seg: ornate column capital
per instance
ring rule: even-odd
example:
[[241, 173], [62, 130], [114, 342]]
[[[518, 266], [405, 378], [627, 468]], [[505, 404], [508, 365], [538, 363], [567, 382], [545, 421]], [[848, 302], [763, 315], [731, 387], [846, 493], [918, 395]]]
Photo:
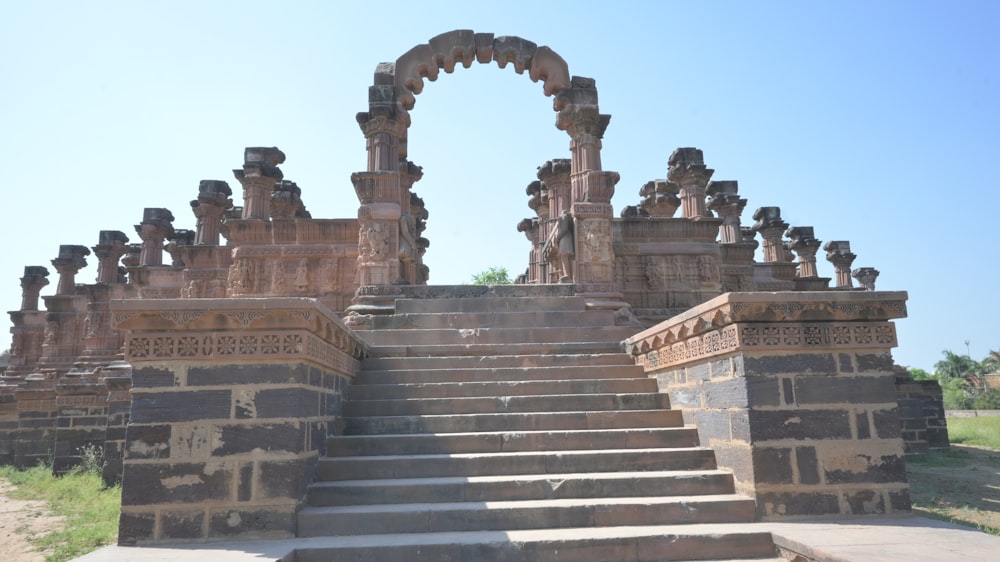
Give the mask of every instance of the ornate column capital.
[[38, 300], [41, 289], [49, 284], [48, 276], [49, 272], [47, 268], [43, 266], [25, 266], [23, 276], [20, 280], [20, 285], [22, 289], [22, 301], [20, 311], [38, 311]]
[[246, 147], [244, 154], [244, 163], [243, 168], [234, 170], [234, 175], [244, 188], [244, 201], [242, 218], [268, 220], [270, 216], [271, 191], [275, 183], [283, 179], [283, 174], [277, 166], [285, 161], [285, 154], [276, 147]]
[[639, 207], [647, 216], [659, 218], [672, 218], [681, 204], [679, 194], [680, 188], [679, 184], [662, 179], [648, 181], [640, 189], [639, 193], [642, 198]]
[[723, 244], [742, 242], [740, 216], [747, 203], [746, 199], [740, 197], [738, 193], [738, 182], [731, 180], [709, 182], [706, 191], [709, 198], [708, 209], [715, 211], [724, 222], [720, 229], [720, 238]]
[[694, 147], [677, 148], [671, 155], [668, 161], [668, 180], [678, 184], [682, 206], [682, 217], [687, 218], [694, 218], [706, 216], [705, 196], [707, 184], [715, 170], [705, 167], [702, 151]]
[[763, 241], [764, 258], [767, 263], [783, 262], [785, 253], [781, 238], [785, 230], [789, 225], [781, 219], [781, 211], [779, 206], [759, 207], [753, 214], [753, 218], [756, 222], [752, 227], [752, 231], [761, 233]]
[[862, 267], [854, 270], [853, 269], [852, 276], [860, 282], [866, 291], [875, 291], [875, 282], [880, 273], [878, 270], [872, 267]]
[[282, 180], [277, 182], [273, 185], [270, 197], [271, 199], [271, 205], [270, 218], [276, 219], [311, 218], [310, 214], [306, 209], [304, 204], [301, 199], [301, 190], [294, 181]]
[[85, 257], [91, 253], [87, 247], [80, 245], [61, 245], [59, 251], [58, 257], [52, 260], [52, 264], [60, 275], [57, 290], [57, 295], [69, 295], [74, 293], [75, 285], [75, 274], [87, 265]]

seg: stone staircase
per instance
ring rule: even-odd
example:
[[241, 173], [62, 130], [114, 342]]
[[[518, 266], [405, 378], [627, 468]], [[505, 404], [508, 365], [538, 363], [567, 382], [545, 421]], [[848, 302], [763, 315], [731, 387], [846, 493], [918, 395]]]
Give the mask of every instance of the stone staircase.
[[296, 561], [486, 561], [777, 560], [771, 535], [746, 527], [754, 518], [753, 500], [735, 494], [731, 475], [716, 468], [713, 451], [700, 446], [695, 428], [684, 426], [680, 413], [669, 409], [668, 400], [617, 345], [636, 329], [615, 326], [611, 311], [588, 311], [579, 296], [397, 299], [395, 315], [375, 318], [372, 329], [358, 332], [373, 347], [344, 407], [340, 435], [328, 438], [328, 456], [319, 460], [318, 479], [309, 489], [308, 506], [299, 513], [298, 535], [307, 539], [296, 552]]

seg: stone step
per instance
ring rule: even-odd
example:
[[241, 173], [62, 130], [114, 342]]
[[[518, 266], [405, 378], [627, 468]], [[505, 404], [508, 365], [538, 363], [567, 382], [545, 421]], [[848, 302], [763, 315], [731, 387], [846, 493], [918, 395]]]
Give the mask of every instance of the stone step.
[[398, 299], [395, 302], [395, 314], [416, 313], [471, 313], [494, 312], [574, 311], [581, 312], [586, 310], [586, 302], [582, 297], [568, 296], [535, 296], [531, 297], [512, 296], [508, 297], [458, 298]]
[[517, 382], [557, 380], [608, 379], [633, 379], [645, 375], [641, 366], [633, 365], [592, 365], [537, 367], [461, 367], [450, 369], [426, 369], [420, 368], [384, 370], [363, 370], [356, 377], [352, 388], [359, 388], [365, 385], [446, 383], [451, 382]]
[[370, 400], [351, 400], [343, 404], [343, 416], [385, 416], [478, 413], [548, 412], [586, 410], [615, 410], [670, 409], [668, 394], [654, 393], [607, 393], [602, 394], [480, 397]]
[[675, 428], [645, 428], [555, 431], [485, 432], [468, 433], [332, 436], [327, 439], [328, 457], [454, 453], [486, 453], [579, 450], [594, 450], [603, 448], [630, 449], [693, 447], [699, 444], [697, 431], [692, 427]]
[[317, 480], [342, 480], [501, 475], [591, 472], [689, 470], [709, 470], [717, 468], [713, 450], [702, 447], [663, 449], [614, 449], [577, 451], [489, 453], [323, 457], [318, 460]]
[[423, 398], [511, 396], [522, 395], [570, 394], [619, 393], [641, 393], [655, 392], [659, 389], [656, 380], [648, 378], [613, 378], [607, 379], [514, 381], [464, 382], [409, 383], [399, 384], [361, 384], [351, 387], [351, 400], [404, 399]]
[[403, 369], [445, 369], [468, 368], [505, 368], [514, 367], [518, 368], [595, 366], [635, 366], [635, 361], [630, 355], [619, 353], [610, 353], [586, 355], [580, 354], [508, 355], [465, 356], [443, 357], [371, 357], [364, 360], [362, 367], [364, 371], [394, 370]]
[[581, 498], [490, 502], [488, 506], [478, 502], [387, 504], [344, 506], [306, 507], [298, 513], [297, 535], [302, 537], [369, 534], [533, 529], [567, 527], [603, 527], [613, 525], [663, 525], [752, 521], [756, 505], [752, 499], [734, 494], [696, 496]]
[[683, 427], [682, 412], [673, 410], [655, 409], [653, 410], [577, 411], [542, 413], [420, 415], [402, 416], [370, 416], [342, 418], [337, 422], [343, 435], [362, 435], [418, 433], [448, 433], [490, 431], [570, 430], [656, 427]]
[[595, 354], [622, 353], [621, 341], [578, 341], [570, 340], [565, 342], [548, 342], [510, 343], [499, 346], [495, 344], [475, 344], [471, 343], [461, 344], [429, 345], [425, 344], [413, 345], [408, 344], [371, 346], [370, 357], [421, 357], [492, 356], [500, 352], [511, 355], [536, 355]]
[[590, 473], [501, 476], [417, 478], [320, 482], [309, 488], [308, 503], [313, 506], [331, 506], [406, 503], [513, 501], [518, 500], [576, 498], [658, 496], [687, 496], [731, 493], [733, 488], [732, 474], [717, 470], [682, 471]]
[[545, 327], [614, 326], [614, 312], [605, 310], [570, 310], [534, 310], [521, 312], [464, 312], [398, 313], [391, 315], [372, 317], [371, 330], [389, 329], [441, 329]]
[[295, 562], [533, 562], [635, 562], [666, 561], [676, 562], [714, 560], [721, 562], [787, 562], [775, 554], [776, 549], [770, 533], [746, 528], [746, 524], [716, 524], [664, 525], [597, 527], [527, 530], [379, 535], [316, 538], [303, 540], [295, 550]]
[[637, 328], [624, 326], [591, 326], [569, 327], [556, 327], [484, 328], [454, 329], [382, 329], [356, 332], [359, 337], [371, 346], [388, 346], [404, 344], [411, 346], [428, 345], [477, 345], [487, 344], [498, 346], [509, 344], [583, 342], [612, 342], [617, 343], [630, 337], [636, 333]]

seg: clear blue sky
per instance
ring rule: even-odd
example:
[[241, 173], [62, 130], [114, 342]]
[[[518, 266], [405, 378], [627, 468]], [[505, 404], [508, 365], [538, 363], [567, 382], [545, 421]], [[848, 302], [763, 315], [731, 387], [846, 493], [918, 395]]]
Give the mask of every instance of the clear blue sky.
[[[381, 2], [345, 7], [333, 2], [9, 2], [0, 25], [0, 150], [8, 159], [4, 171], [0, 302], [6, 311], [18, 308], [23, 265], [48, 265], [61, 244], [96, 244], [99, 229], [124, 230], [132, 239], [144, 207], [169, 207], [177, 218], [175, 228], [193, 228], [189, 204], [201, 179], [225, 179], [238, 191], [231, 169], [241, 166], [244, 146], [277, 146], [286, 152], [285, 176], [302, 186], [304, 200], [315, 217], [356, 217], [357, 201], [348, 177], [365, 168], [364, 141], [353, 116], [365, 108], [373, 69], [440, 33], [460, 28], [523, 37], [562, 54], [573, 74], [597, 79], [602, 112], [613, 115], [604, 141], [603, 166], [622, 175], [614, 200], [616, 209], [639, 202], [638, 189], [647, 180], [665, 177], [668, 155], [677, 146], [699, 146], [718, 179], [736, 179], [749, 202], [744, 223], [758, 206], [779, 205], [792, 225], [813, 225], [820, 240], [849, 239], [861, 265], [879, 268], [878, 289], [910, 291], [910, 318], [899, 321], [898, 363], [930, 369], [944, 348], [980, 357], [1000, 344], [994, 322], [1000, 313], [995, 287], [998, 258], [995, 216], [1000, 206], [996, 164], [1000, 151], [1000, 2], [972, 2], [555, 2]], [[409, 157], [425, 171], [415, 189], [428, 203], [431, 283], [459, 283], [493, 264], [523, 271], [529, 246], [515, 224], [531, 214], [524, 191], [542, 161], [568, 155], [568, 136], [555, 128], [551, 102], [536, 83], [512, 69], [476, 64], [427, 84], [412, 113]], [[95, 267], [88, 267], [78, 281], [93, 282]], [[821, 259], [821, 274], [832, 276], [832, 267]]]

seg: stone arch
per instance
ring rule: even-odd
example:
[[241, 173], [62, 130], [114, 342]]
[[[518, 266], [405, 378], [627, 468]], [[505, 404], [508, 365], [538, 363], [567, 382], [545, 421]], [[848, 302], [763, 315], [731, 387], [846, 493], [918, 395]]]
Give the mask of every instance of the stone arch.
[[[424, 87], [424, 80], [436, 81], [442, 69], [449, 74], [459, 65], [468, 68], [473, 62], [488, 63], [495, 61], [501, 69], [511, 64], [518, 75], [526, 73], [533, 82], [542, 82], [544, 95], [555, 97], [556, 127], [570, 134], [570, 202], [561, 209], [572, 213], [577, 241], [586, 238], [589, 252], [577, 251], [570, 281], [576, 283], [578, 291], [589, 293], [612, 293], [614, 256], [609, 233], [613, 212], [610, 201], [619, 175], [601, 170], [600, 142], [611, 116], [600, 114], [595, 80], [570, 75], [566, 61], [550, 48], [515, 36], [499, 36], [467, 30], [456, 30], [439, 35], [408, 50], [393, 63], [381, 63], [376, 67], [373, 84], [369, 89], [369, 108], [356, 117], [365, 136], [368, 159], [367, 170], [351, 176], [361, 204], [358, 215], [360, 224], [357, 306], [361, 301], [389, 301], [392, 285], [420, 283], [417, 249], [414, 245], [411, 186], [420, 179], [420, 168], [406, 159], [410, 112]], [[602, 238], [602, 251], [592, 251], [595, 238]]]

